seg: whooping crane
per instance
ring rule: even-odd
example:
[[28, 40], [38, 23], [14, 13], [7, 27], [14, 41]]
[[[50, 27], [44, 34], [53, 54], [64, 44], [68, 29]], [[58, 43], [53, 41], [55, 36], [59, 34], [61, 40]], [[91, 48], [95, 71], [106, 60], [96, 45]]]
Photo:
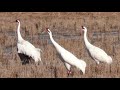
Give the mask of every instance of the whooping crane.
[[23, 39], [20, 33], [20, 20], [16, 20], [17, 24], [18, 22], [17, 32], [18, 38], [17, 47], [17, 51], [20, 58], [22, 62], [22, 64], [30, 63], [29, 62], [30, 58], [34, 59], [35, 63], [37, 62], [37, 64], [40, 60], [41, 62], [41, 53], [40, 55], [41, 49], [37, 48], [36, 48], [29, 42]]
[[90, 43], [89, 42], [87, 38], [87, 28], [83, 26], [82, 25], [82, 30], [84, 33], [84, 42], [87, 49], [90, 54], [90, 55], [96, 62], [98, 64], [101, 62], [105, 62], [109, 64], [113, 63], [112, 62], [112, 58], [108, 55], [107, 54], [105, 51], [95, 46]]
[[76, 67], [80, 70], [81, 70], [83, 74], [85, 74], [86, 64], [87, 63], [83, 60], [79, 59], [74, 55], [73, 54], [62, 47], [56, 42], [54, 40], [52, 36], [52, 31], [51, 33], [50, 29], [47, 28], [47, 31], [50, 37], [50, 39], [52, 43], [56, 49], [59, 55], [61, 56], [62, 60], [62, 61], [66, 67], [68, 71], [68, 75], [72, 73], [71, 70], [71, 65], [75, 66]]

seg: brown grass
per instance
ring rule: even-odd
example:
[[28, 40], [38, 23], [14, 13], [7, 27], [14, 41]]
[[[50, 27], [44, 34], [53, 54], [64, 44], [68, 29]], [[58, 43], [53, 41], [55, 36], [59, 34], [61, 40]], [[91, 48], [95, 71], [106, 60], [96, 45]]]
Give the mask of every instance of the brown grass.
[[[41, 34], [42, 31], [47, 27], [49, 27], [53, 33], [53, 36], [56, 42], [57, 42], [62, 46], [71, 52], [76, 56], [86, 61], [87, 64], [86, 73], [85, 75], [82, 75], [80, 71], [74, 67], [71, 68], [74, 72], [72, 77], [75, 78], [115, 78], [120, 77], [120, 59], [119, 61], [120, 55], [119, 56], [120, 50], [120, 30], [119, 32], [120, 26], [120, 22], [119, 24], [120, 18], [120, 13], [118, 12], [1, 12], [0, 15], [0, 77], [3, 78], [66, 78], [67, 76], [67, 71], [64, 65], [60, 60], [55, 49], [52, 44], [47, 33]], [[41, 48], [43, 51], [42, 56], [42, 60], [44, 64], [37, 65], [31, 64], [26, 65], [22, 65], [19, 58], [17, 54], [16, 43], [17, 45], [17, 38], [16, 31], [17, 25], [15, 22], [16, 19], [20, 19], [21, 23], [21, 33], [24, 39], [27, 40], [37, 47]], [[110, 66], [105, 63], [100, 63], [100, 65], [96, 65], [95, 61], [90, 58], [85, 48], [83, 40], [83, 35], [80, 36], [80, 30], [82, 25], [86, 26], [88, 29], [88, 38], [91, 43], [103, 49], [113, 58], [113, 62]]]

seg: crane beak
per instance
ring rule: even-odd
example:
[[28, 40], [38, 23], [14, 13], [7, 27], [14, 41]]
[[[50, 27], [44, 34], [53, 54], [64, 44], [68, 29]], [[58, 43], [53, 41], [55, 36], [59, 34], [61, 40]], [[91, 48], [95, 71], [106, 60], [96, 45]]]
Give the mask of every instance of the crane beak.
[[48, 32], [48, 28], [44, 29], [46, 30], [42, 30], [41, 34], [42, 34], [46, 32]]

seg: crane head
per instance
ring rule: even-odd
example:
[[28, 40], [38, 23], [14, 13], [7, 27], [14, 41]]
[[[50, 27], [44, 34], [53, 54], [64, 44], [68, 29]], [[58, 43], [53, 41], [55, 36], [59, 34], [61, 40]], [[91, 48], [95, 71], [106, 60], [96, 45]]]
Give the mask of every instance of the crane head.
[[84, 26], [82, 26], [82, 29], [84, 29]]
[[50, 31], [49, 28], [46, 28], [46, 30], [49, 34]]
[[87, 28], [84, 26], [82, 26], [82, 31], [87, 31]]
[[17, 18], [16, 22], [20, 22], [19, 18], [18, 20]]
[[82, 33], [83, 30], [84, 32], [84, 26], [80, 26], [82, 27], [82, 30], [80, 30], [80, 36]]
[[42, 33], [47, 32], [49, 33], [49, 28], [44, 29], [46, 30], [42, 30]]
[[83, 27], [82, 25], [82, 29], [85, 29], [84, 25]]
[[49, 32], [47, 33], [52, 35], [52, 33], [49, 28], [46, 28], [46, 31]]
[[80, 34], [81, 36], [82, 32], [88, 31], [87, 30], [85, 26], [81, 26], [82, 28], [82, 30], [80, 30]]

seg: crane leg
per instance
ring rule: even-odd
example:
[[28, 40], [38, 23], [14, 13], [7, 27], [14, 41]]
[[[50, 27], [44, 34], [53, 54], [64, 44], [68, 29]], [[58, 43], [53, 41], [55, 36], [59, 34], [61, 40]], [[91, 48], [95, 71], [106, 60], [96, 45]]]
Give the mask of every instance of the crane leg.
[[68, 71], [67, 70], [68, 78], [71, 74], [72, 76], [71, 65], [65, 62], [66, 63], [64, 63]]
[[97, 60], [95, 60], [98, 65], [99, 63], [99, 61]]
[[98, 65], [100, 63], [95, 57], [94, 59]]

